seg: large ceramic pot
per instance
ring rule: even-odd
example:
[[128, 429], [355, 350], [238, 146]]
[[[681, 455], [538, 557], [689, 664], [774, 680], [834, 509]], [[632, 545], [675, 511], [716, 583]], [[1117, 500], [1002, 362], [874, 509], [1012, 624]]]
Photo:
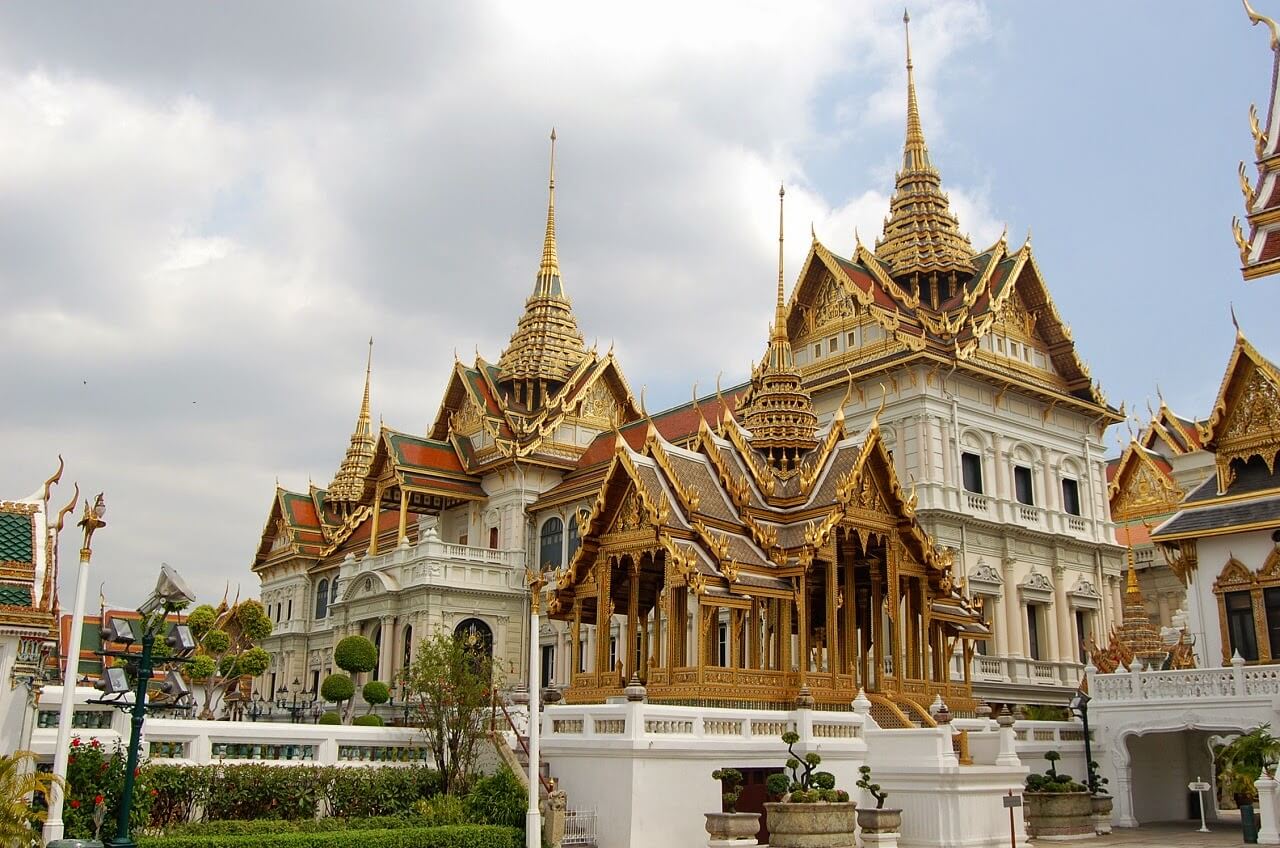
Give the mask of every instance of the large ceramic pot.
[[1112, 830], [1111, 820], [1113, 808], [1113, 800], [1112, 796], [1104, 794], [1091, 795], [1092, 816], [1096, 835], [1110, 834]]
[[755, 839], [760, 827], [759, 823], [760, 813], [749, 812], [739, 813], [705, 813], [706, 820], [705, 827], [707, 832], [712, 840], [717, 841]]
[[857, 812], [857, 821], [860, 829], [863, 834], [901, 833], [902, 809], [859, 808]]
[[765, 807], [771, 847], [776, 848], [853, 848], [855, 841], [856, 819], [855, 814], [856, 802], [843, 802], [792, 803], [788, 802], [766, 803]]
[[1091, 796], [1087, 791], [1059, 793], [1024, 792], [1025, 813], [1028, 835], [1043, 840], [1056, 840], [1085, 838], [1096, 836], [1094, 824]]

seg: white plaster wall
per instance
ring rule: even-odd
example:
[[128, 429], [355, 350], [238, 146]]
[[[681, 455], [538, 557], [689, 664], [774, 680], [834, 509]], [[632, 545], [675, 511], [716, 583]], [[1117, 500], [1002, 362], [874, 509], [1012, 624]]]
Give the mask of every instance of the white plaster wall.
[[[1202, 666], [1212, 667], [1223, 665], [1223, 646], [1217, 597], [1213, 592], [1213, 584], [1232, 556], [1253, 571], [1259, 570], [1275, 546], [1271, 539], [1271, 530], [1254, 531], [1202, 538], [1197, 543], [1197, 568], [1192, 572], [1188, 592], [1189, 609], [1188, 627], [1196, 638], [1197, 658]], [[1266, 633], [1259, 633], [1259, 639], [1265, 638]]]

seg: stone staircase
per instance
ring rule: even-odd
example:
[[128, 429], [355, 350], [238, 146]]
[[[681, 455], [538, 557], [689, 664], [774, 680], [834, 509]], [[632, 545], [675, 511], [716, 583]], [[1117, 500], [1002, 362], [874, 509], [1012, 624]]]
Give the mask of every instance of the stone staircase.
[[[545, 759], [541, 758], [538, 766], [539, 780], [539, 804], [543, 826], [543, 844], [554, 846], [581, 846], [596, 848], [593, 819], [589, 829], [578, 826], [577, 817], [568, 811], [566, 795], [558, 786]], [[501, 762], [513, 771], [527, 791], [528, 785], [529, 753], [527, 736], [521, 733], [504, 708], [502, 714], [506, 720], [506, 728], [496, 725], [490, 732], [490, 741]]]

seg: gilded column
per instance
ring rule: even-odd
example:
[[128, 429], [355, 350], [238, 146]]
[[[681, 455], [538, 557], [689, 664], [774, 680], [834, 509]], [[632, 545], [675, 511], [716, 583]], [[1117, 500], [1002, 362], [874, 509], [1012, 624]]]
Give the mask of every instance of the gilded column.
[[741, 635], [742, 623], [742, 610], [735, 608], [729, 608], [728, 634], [729, 648], [728, 664], [731, 668], [738, 669], [742, 664], [742, 639]]
[[608, 557], [601, 557], [597, 562], [597, 581], [598, 593], [597, 602], [596, 657], [597, 685], [604, 686], [613, 670], [609, 665], [608, 651], [611, 632], [612, 614], [612, 605], [610, 584], [612, 568]]
[[826, 633], [825, 638], [826, 670], [834, 675], [837, 670], [839, 638], [837, 595], [838, 588], [836, 563], [834, 553], [832, 559], [825, 564], [826, 574]]
[[884, 602], [882, 577], [878, 569], [872, 569], [871, 606], [868, 617], [868, 623], [870, 630], [870, 640], [874, 648], [874, 659], [870, 666], [870, 672], [864, 685], [879, 691], [884, 690], [883, 679], [886, 656], [893, 656], [886, 643], [884, 632], [885, 607]]
[[853, 560], [846, 556], [842, 611], [843, 617], [841, 673], [855, 675], [858, 653], [857, 644], [857, 614], [855, 572]]
[[801, 685], [805, 685], [810, 668], [809, 623], [808, 615], [807, 576], [802, 574], [798, 580], [798, 587], [796, 591], [796, 612], [798, 639], [798, 655]]
[[371, 524], [371, 530], [367, 552], [370, 556], [378, 554], [378, 538], [380, 531], [381, 502], [384, 489], [382, 484], [375, 485], [375, 495], [372, 514], [370, 518]]
[[779, 665], [780, 670], [785, 673], [793, 672], [792, 649], [792, 618], [795, 599], [778, 599], [779, 620], [777, 638]]
[[760, 644], [761, 640], [760, 627], [760, 603], [758, 599], [753, 597], [751, 606], [748, 612], [748, 664], [751, 669], [762, 669]]
[[639, 611], [639, 562], [633, 558], [630, 563], [629, 573], [626, 654], [624, 661], [624, 667], [626, 671], [626, 680], [638, 672], [636, 653], [638, 649], [640, 620]]
[[401, 491], [397, 545], [405, 543], [407, 537], [408, 491], [402, 488]]
[[571, 629], [570, 662], [570, 672], [567, 678], [571, 685], [575, 676], [581, 670], [581, 636], [582, 602], [580, 598], [574, 598], [573, 615]]

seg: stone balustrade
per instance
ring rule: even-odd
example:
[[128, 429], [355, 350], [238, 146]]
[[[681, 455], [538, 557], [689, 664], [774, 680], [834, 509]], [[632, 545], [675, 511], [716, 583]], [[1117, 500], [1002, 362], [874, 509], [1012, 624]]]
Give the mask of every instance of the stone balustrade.
[[1199, 701], [1207, 699], [1267, 699], [1280, 694], [1280, 665], [1248, 666], [1238, 656], [1229, 667], [1162, 671], [1120, 671], [1110, 674], [1098, 674], [1091, 669], [1087, 669], [1094, 706], [1158, 702]]

